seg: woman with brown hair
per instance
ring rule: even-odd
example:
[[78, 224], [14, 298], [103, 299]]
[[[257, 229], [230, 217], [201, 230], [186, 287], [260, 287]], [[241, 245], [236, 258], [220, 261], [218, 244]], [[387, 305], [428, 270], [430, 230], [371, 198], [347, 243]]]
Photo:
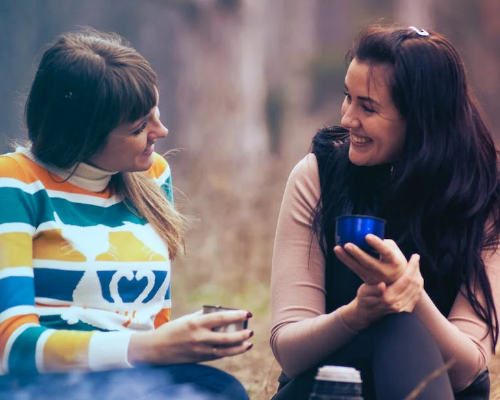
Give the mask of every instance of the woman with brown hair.
[[86, 29], [61, 35], [43, 54], [26, 103], [25, 113], [30, 144], [0, 158], [0, 329], [0, 395], [7, 392], [9, 398], [74, 398], [133, 399], [207, 398], [249, 399], [244, 389], [234, 377], [214, 368], [196, 363], [244, 353], [253, 346], [247, 341], [253, 334], [247, 329], [236, 332], [217, 332], [212, 328], [247, 320], [252, 314], [242, 310], [203, 315], [196, 313], [171, 321], [171, 262], [183, 249], [183, 218], [174, 207], [169, 164], [155, 151], [155, 142], [169, 133], [160, 120], [158, 87], [155, 73], [148, 62], [118, 35]]
[[[497, 309], [500, 303], [500, 189], [497, 152], [491, 134], [468, 82], [463, 62], [450, 42], [436, 31], [376, 25], [365, 28], [358, 36], [348, 54], [349, 65], [345, 78], [345, 96], [341, 111], [341, 126], [321, 129], [313, 140], [311, 152], [292, 170], [284, 196], [275, 239], [272, 278], [272, 349], [283, 370], [276, 399], [308, 399], [318, 365], [333, 364], [355, 367], [362, 372], [364, 399], [402, 400], [416, 391], [421, 399], [487, 399], [489, 395], [488, 362], [495, 349], [499, 333]], [[364, 240], [380, 255], [375, 258], [351, 242], [341, 246], [336, 243], [336, 218], [348, 214], [362, 214], [386, 219], [386, 240], [368, 234]]]

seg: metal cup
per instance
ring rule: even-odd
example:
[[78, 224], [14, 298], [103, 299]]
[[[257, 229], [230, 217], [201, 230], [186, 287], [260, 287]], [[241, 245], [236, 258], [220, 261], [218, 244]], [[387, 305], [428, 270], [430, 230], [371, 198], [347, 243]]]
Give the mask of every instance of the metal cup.
[[[218, 327], [211, 328], [213, 331], [220, 332], [234, 332], [242, 330], [247, 329], [248, 324], [248, 320], [243, 321], [231, 323]], [[223, 307], [219, 305], [215, 306], [209, 305], [203, 305], [203, 314], [207, 314], [215, 312], [226, 311], [234, 311], [239, 309]]]
[[371, 216], [363, 215], [345, 215], [336, 218], [336, 243], [342, 246], [349, 242], [354, 244], [363, 250], [373, 255], [377, 255], [378, 254], [365, 240], [366, 235], [371, 233], [383, 239], [385, 234], [385, 227], [386, 221], [383, 219]]

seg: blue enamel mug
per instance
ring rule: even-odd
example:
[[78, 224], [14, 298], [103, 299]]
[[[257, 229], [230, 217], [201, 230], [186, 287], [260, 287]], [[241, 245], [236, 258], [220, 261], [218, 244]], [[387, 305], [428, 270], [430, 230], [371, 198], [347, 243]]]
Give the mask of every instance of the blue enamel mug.
[[383, 219], [371, 216], [363, 215], [345, 215], [336, 218], [336, 243], [342, 246], [348, 243], [352, 243], [368, 253], [377, 254], [377, 252], [370, 246], [366, 243], [365, 238], [367, 234], [374, 234], [384, 240], [385, 234], [385, 227], [386, 221]]

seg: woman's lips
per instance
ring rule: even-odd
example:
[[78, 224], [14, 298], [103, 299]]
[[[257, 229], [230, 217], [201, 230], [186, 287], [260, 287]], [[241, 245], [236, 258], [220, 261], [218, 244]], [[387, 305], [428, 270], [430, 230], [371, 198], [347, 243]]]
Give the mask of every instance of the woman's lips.
[[356, 145], [365, 145], [372, 142], [371, 138], [359, 136], [351, 133], [350, 137], [351, 139], [351, 143], [353, 143]]
[[153, 144], [147, 148], [143, 151], [143, 155], [148, 156], [152, 154], [154, 150], [154, 144]]

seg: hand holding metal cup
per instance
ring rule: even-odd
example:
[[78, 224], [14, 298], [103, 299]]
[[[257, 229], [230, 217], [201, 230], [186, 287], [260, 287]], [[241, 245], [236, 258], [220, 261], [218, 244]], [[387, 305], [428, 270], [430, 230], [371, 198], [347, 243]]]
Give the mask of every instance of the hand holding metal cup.
[[[227, 324], [217, 327], [212, 328], [213, 331], [220, 332], [234, 332], [243, 330], [248, 328], [248, 320], [237, 322]], [[207, 314], [216, 312], [227, 311], [234, 311], [239, 309], [223, 307], [219, 305], [215, 306], [211, 305], [203, 305], [203, 314]]]

